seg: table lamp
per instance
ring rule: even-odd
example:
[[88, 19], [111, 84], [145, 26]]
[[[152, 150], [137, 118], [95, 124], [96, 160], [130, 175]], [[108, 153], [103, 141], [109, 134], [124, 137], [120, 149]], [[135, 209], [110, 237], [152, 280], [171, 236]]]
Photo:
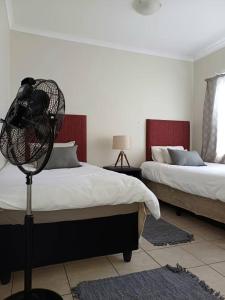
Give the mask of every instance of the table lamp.
[[113, 136], [113, 143], [112, 148], [118, 150], [120, 150], [120, 152], [116, 161], [115, 166], [116, 167], [120, 160], [120, 166], [123, 167], [124, 165], [123, 166], [124, 158], [126, 161], [129, 168], [130, 166], [130, 165], [128, 161], [127, 157], [124, 151], [130, 148], [130, 137], [125, 135], [116, 135], [118, 136]]

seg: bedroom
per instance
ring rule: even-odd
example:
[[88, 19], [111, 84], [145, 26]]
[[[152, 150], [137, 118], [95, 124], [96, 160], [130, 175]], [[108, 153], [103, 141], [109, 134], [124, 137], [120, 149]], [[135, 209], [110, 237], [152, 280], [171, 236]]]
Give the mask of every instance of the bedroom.
[[[131, 166], [139, 168], [146, 159], [146, 119], [186, 121], [190, 121], [190, 149], [197, 150], [201, 155], [203, 109], [206, 87], [205, 79], [225, 72], [225, 47], [224, 40], [225, 24], [223, 16], [225, 5], [222, 0], [201, 0], [195, 1], [161, 0], [162, 7], [154, 14], [142, 15], [133, 8], [133, 1], [79, 0], [56, 1], [0, 0], [0, 118], [4, 118], [18, 90], [21, 80], [26, 77], [52, 79], [56, 81], [64, 94], [66, 106], [66, 115], [86, 116], [86, 132], [82, 131], [86, 144], [86, 162], [101, 167], [115, 164], [119, 151], [112, 149], [113, 136], [124, 135], [131, 137], [130, 149], [125, 150]], [[124, 263], [122, 254], [96, 257], [88, 259], [35, 268], [33, 272], [33, 287], [53, 289], [67, 300], [72, 299], [71, 291], [79, 282], [116, 276], [147, 270], [154, 270], [169, 264], [174, 266], [178, 263], [206, 282], [210, 287], [224, 295], [225, 277], [225, 237], [223, 227], [182, 211], [181, 216], [176, 216], [176, 208], [159, 202], [163, 219], [194, 235], [194, 242], [168, 246], [155, 246], [141, 238], [139, 251], [134, 251], [130, 263]], [[12, 278], [9, 283], [0, 286], [0, 299], [4, 299], [11, 294], [23, 289], [23, 272], [12, 273]], [[77, 132], [78, 124], [71, 121], [68, 126], [74, 139], [59, 142], [77, 141], [80, 136]], [[34, 178], [34, 198], [35, 196], [35, 183], [43, 173]], [[130, 212], [138, 211], [136, 206]], [[91, 233], [86, 238], [91, 240]], [[26, 197], [24, 181], [24, 198]], [[108, 240], [113, 239], [109, 233]], [[156, 137], [160, 133], [156, 129]]]

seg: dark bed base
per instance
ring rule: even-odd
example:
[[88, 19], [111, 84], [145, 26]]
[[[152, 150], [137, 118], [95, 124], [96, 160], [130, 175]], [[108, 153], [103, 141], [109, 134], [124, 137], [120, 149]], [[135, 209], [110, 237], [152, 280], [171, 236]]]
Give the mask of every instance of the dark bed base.
[[[119, 253], [123, 253], [124, 261], [128, 262], [131, 260], [132, 250], [138, 249], [138, 213], [133, 213], [129, 214], [85, 220], [43, 224], [34, 224], [33, 259], [33, 267], [37, 267], [74, 260]], [[3, 284], [9, 283], [11, 276], [11, 272], [15, 271], [22, 270], [24, 265], [24, 229], [23, 225], [0, 225], [0, 279]]]

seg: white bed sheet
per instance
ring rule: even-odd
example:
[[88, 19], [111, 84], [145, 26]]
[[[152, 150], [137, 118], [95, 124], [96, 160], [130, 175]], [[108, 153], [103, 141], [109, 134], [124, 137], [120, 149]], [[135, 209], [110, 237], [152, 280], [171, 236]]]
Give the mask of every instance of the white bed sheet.
[[[136, 178], [106, 170], [102, 168], [83, 163], [82, 167], [69, 169], [45, 170], [33, 177], [32, 198], [32, 205], [33, 211], [47, 211], [71, 209], [93, 207], [98, 206], [109, 205], [126, 204], [138, 202], [144, 202], [155, 218], [160, 218], [160, 213], [159, 204], [156, 197], [141, 181]], [[26, 204], [26, 194], [25, 175], [16, 167], [8, 163], [0, 172], [0, 208], [4, 209], [21, 210], [25, 210]]]
[[207, 163], [206, 162], [207, 166], [196, 167], [188, 166], [180, 166], [172, 165], [150, 161], [144, 162], [141, 166], [142, 172], [142, 176], [147, 179], [151, 181], [164, 184], [185, 192], [196, 195], [206, 197], [211, 199], [218, 200], [225, 202], [225, 165], [221, 164], [213, 163]]

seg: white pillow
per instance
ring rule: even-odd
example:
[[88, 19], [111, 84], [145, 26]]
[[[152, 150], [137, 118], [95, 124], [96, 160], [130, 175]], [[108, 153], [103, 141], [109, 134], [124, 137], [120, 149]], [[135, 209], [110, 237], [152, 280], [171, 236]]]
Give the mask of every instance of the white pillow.
[[151, 146], [152, 156], [152, 160], [155, 161], [162, 163], [166, 163], [170, 164], [171, 163], [171, 159], [169, 153], [167, 149], [169, 148], [172, 149], [180, 150], [184, 150], [184, 147], [182, 146]]
[[0, 170], [2, 170], [5, 165], [7, 161], [4, 156], [3, 156], [1, 152], [0, 153]]
[[159, 146], [151, 146], [152, 158], [152, 160], [158, 162], [163, 163], [164, 161], [164, 160], [161, 149], [163, 147]]
[[161, 150], [163, 158], [164, 163], [170, 164], [172, 163], [170, 155], [168, 149], [183, 150], [184, 150], [184, 147], [182, 146], [169, 146], [161, 148]]

